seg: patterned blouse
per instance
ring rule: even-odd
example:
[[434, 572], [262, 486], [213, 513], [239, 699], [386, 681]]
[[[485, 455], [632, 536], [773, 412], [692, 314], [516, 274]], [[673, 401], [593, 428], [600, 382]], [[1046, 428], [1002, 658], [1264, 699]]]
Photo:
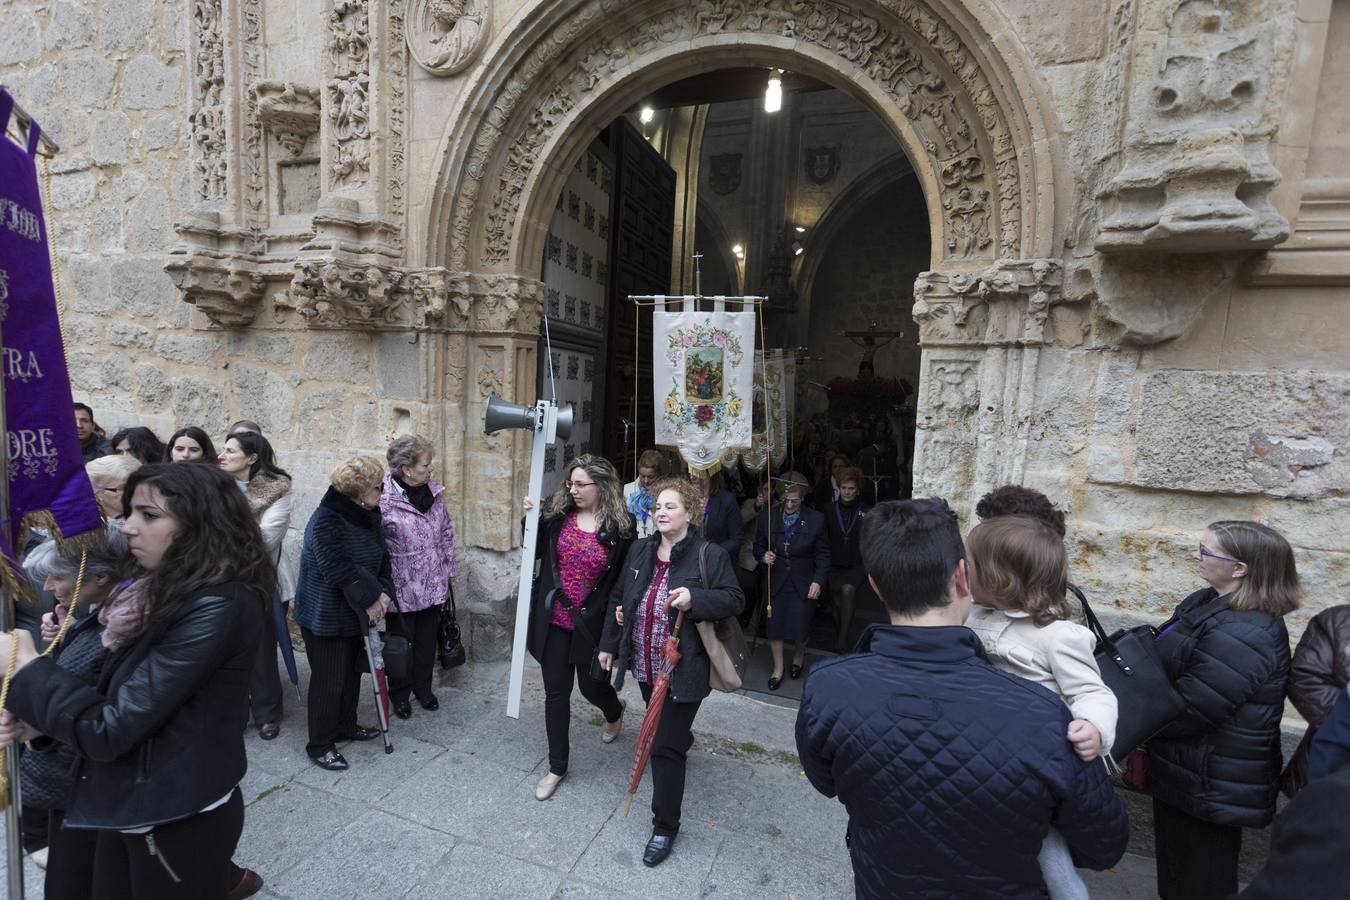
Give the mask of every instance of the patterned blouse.
[[[576, 513], [567, 516], [557, 540], [558, 570], [564, 592], [578, 610], [606, 569], [609, 559], [609, 548], [599, 541], [597, 532], [586, 532], [577, 525]], [[565, 603], [560, 600], [553, 604], [551, 624], [567, 631], [574, 631], [574, 623]]]
[[638, 607], [633, 638], [634, 644], [632, 671], [636, 679], [642, 684], [653, 684], [659, 674], [663, 652], [669, 633], [669, 615], [666, 607], [670, 563], [658, 558], [655, 562], [649, 587]]

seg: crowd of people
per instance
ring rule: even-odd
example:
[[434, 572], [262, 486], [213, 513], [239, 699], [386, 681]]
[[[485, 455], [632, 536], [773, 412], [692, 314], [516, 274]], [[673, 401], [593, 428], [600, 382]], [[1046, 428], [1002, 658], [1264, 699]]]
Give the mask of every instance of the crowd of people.
[[[537, 801], [552, 799], [569, 774], [573, 688], [600, 711], [599, 742], [611, 745], [623, 731], [625, 677], [635, 678], [644, 703], [669, 684], [651, 751], [652, 830], [641, 859], [656, 867], [675, 850], [695, 718], [715, 683], [704, 624], [738, 619], [768, 637], [773, 662], [767, 689], [805, 677], [796, 737], [805, 776], [849, 811], [848, 843], [858, 897], [1086, 898], [1077, 867], [1109, 868], [1124, 854], [1129, 825], [1109, 771], [1121, 707], [1103, 678], [1069, 574], [1065, 516], [1040, 492], [1010, 485], [982, 497], [967, 534], [942, 499], [891, 499], [843, 454], [824, 450], [814, 483], [796, 469], [759, 481], [739, 468], [674, 478], [664, 454], [643, 452], [627, 485], [611, 461], [587, 453], [567, 462], [559, 489], [543, 504], [527, 645], [542, 670], [548, 768], [533, 790]], [[85, 551], [39, 535], [24, 547], [25, 571], [47, 599], [0, 648], [17, 666], [0, 719], [0, 744], [21, 744], [26, 848], [46, 847], [45, 897], [247, 897], [262, 888], [262, 877], [232, 862], [244, 824], [245, 731], [251, 720], [263, 741], [277, 738], [283, 718], [277, 630], [297, 624], [309, 664], [306, 753], [319, 768], [348, 770], [341, 744], [380, 738], [381, 729], [357, 721], [362, 674], [372, 669], [371, 629], [408, 648], [389, 680], [390, 709], [399, 719], [439, 710], [433, 679], [439, 627], [458, 567], [448, 497], [434, 477], [435, 445], [416, 434], [392, 440], [384, 456], [342, 459], [304, 530], [297, 567], [282, 547], [294, 510], [294, 484], [256, 421], [235, 422], [217, 445], [202, 428], [182, 427], [165, 443], [140, 426], [104, 437], [87, 405], [74, 410], [91, 486], [108, 523], [105, 540]], [[1207, 526], [1195, 555], [1200, 588], [1156, 628], [1155, 650], [1185, 710], [1130, 755], [1152, 796], [1159, 895], [1167, 900], [1223, 899], [1235, 894], [1243, 828], [1270, 824], [1279, 790], [1302, 794], [1277, 821], [1273, 858], [1243, 897], [1285, 896], [1290, 877], [1311, 879], [1303, 831], [1329, 811], [1307, 796], [1336, 789], [1350, 759], [1350, 606], [1333, 607], [1311, 621], [1292, 659], [1284, 618], [1299, 602], [1293, 550], [1281, 535], [1261, 523], [1222, 520]], [[1280, 724], [1286, 694], [1312, 724], [1295, 757], [1282, 768]], [[817, 619], [828, 618], [834, 655], [808, 666], [805, 647]], [[851, 641], [857, 605], [875, 596], [884, 619]], [[672, 670], [664, 653], [672, 641], [680, 652]]]

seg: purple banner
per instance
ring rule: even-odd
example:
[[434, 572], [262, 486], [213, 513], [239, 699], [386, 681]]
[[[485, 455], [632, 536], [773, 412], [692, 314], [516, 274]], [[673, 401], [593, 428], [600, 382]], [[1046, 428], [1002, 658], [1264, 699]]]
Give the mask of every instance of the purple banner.
[[[26, 149], [0, 136], [0, 333], [4, 371], [4, 405], [9, 470], [9, 510], [13, 546], [3, 549], [13, 559], [24, 524], [54, 527], [65, 540], [99, 530], [103, 522], [85, 469], [74, 422], [71, 391], [54, 290], [34, 155], [39, 139], [39, 125], [33, 122]], [[14, 99], [0, 89], [0, 135], [7, 130]]]

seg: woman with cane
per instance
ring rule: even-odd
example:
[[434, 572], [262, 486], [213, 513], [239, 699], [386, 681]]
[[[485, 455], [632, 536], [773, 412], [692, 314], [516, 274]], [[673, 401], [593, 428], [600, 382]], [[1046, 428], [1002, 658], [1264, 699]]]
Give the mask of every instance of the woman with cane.
[[[696, 532], [702, 523], [702, 497], [689, 481], [668, 479], [653, 486], [655, 534], [633, 543], [611, 601], [617, 604], [614, 616], [607, 619], [601, 640], [600, 665], [610, 671], [618, 659], [617, 686], [630, 668], [646, 702], [653, 703], [653, 687], [661, 667], [661, 656], [680, 610], [692, 621], [712, 621], [738, 615], [744, 601], [729, 555], [720, 546], [707, 542]], [[669, 678], [670, 692], [659, 719], [651, 752], [653, 831], [644, 852], [643, 865], [656, 866], [669, 856], [679, 829], [687, 753], [692, 743], [692, 724], [702, 701], [710, 692], [710, 663], [698, 631], [691, 623], [681, 629], [678, 647], [680, 658]]]
[[805, 644], [815, 612], [815, 604], [820, 598], [830, 570], [831, 556], [824, 515], [802, 504], [808, 485], [805, 476], [795, 470], [780, 477], [780, 505], [770, 504], [760, 516], [755, 539], [755, 555], [767, 568], [771, 609], [766, 630], [773, 659], [773, 672], [768, 681], [768, 690], [779, 690], [784, 672], [783, 646], [785, 641], [795, 642], [790, 674], [793, 679], [800, 678], [804, 670]]

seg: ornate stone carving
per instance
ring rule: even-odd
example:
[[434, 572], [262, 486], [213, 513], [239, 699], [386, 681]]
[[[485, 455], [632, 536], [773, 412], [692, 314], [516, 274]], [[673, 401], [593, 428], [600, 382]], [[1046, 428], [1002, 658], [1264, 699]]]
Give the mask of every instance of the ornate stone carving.
[[401, 313], [405, 313], [409, 295], [405, 282], [407, 275], [395, 267], [358, 264], [328, 257], [302, 259], [297, 262], [289, 293], [294, 308], [313, 326], [352, 328], [400, 324]]
[[406, 6], [405, 0], [390, 0], [388, 10], [389, 34], [385, 82], [388, 95], [386, 125], [387, 131], [388, 177], [387, 184], [390, 217], [400, 237], [403, 229], [406, 206], [406, 174], [407, 54], [404, 17]]
[[1035, 346], [1046, 343], [1051, 306], [1062, 301], [1062, 267], [1058, 261], [1045, 259], [1002, 260], [978, 273], [956, 273], [924, 272], [915, 280], [913, 316], [920, 327], [920, 343], [924, 345], [962, 344]]
[[491, 4], [485, 0], [413, 0], [409, 13], [412, 22], [407, 34], [407, 43], [414, 59], [424, 68], [433, 74], [444, 76], [453, 75], [467, 68], [477, 56], [490, 33]]
[[329, 29], [327, 53], [328, 73], [324, 89], [329, 123], [329, 179], [333, 186], [367, 184], [370, 171], [369, 85], [370, 71], [369, 0], [334, 0], [328, 18]]
[[1108, 206], [1095, 245], [1106, 252], [1225, 252], [1268, 248], [1288, 237], [1289, 225], [1271, 204], [1269, 195], [1280, 179], [1267, 154], [1276, 126], [1276, 108], [1291, 60], [1293, 27], [1277, 21], [1294, 13], [1274, 0], [1255, 0], [1245, 3], [1220, 3], [1213, 0], [1186, 0], [1142, 8], [1133, 53], [1136, 77], [1129, 94], [1121, 168], [1097, 195]]
[[[455, 262], [461, 265], [488, 165], [505, 133], [511, 135], [495, 178], [484, 231], [483, 264], [496, 265], [507, 261], [521, 199], [552, 130], [635, 56], [659, 46], [724, 33], [761, 33], [804, 41], [837, 55], [841, 71], [876, 82], [907, 116], [940, 173], [949, 254], [965, 257], [1015, 256], [1020, 252], [1022, 188], [1012, 135], [987, 76], [960, 38], [937, 14], [912, 0], [848, 4], [828, 0], [701, 0], [690, 13], [688, 6], [642, 17], [643, 22], [608, 32], [600, 31], [576, 46], [571, 39], [603, 13], [603, 4], [585, 4], [563, 21], [516, 66], [473, 139], [451, 222]], [[551, 85], [526, 113], [515, 110], [528, 86], [542, 82]], [[967, 118], [966, 108], [975, 110], [975, 119]]]
[[255, 93], [247, 88], [261, 80], [263, 69], [262, 0], [239, 0], [240, 6], [242, 44], [240, 48], [241, 68], [239, 83], [243, 91], [244, 116], [241, 125], [243, 147], [240, 155], [243, 169], [244, 206], [242, 219], [250, 226], [261, 227], [264, 216], [266, 199], [266, 181], [263, 145], [263, 130]]
[[259, 311], [266, 278], [258, 270], [255, 262], [245, 257], [232, 256], [213, 258], [198, 254], [171, 260], [165, 268], [184, 301], [199, 308], [217, 325], [228, 328], [241, 327], [251, 323]]
[[253, 89], [260, 120], [267, 129], [276, 136], [289, 153], [297, 157], [303, 150], [309, 136], [318, 131], [320, 119], [320, 92], [315, 88], [291, 82], [263, 81], [256, 84]]
[[194, 0], [192, 10], [191, 74], [192, 110], [190, 117], [190, 138], [196, 197], [204, 202], [225, 198], [228, 173], [225, 121], [225, 56], [221, 20], [223, 12], [221, 0]]

